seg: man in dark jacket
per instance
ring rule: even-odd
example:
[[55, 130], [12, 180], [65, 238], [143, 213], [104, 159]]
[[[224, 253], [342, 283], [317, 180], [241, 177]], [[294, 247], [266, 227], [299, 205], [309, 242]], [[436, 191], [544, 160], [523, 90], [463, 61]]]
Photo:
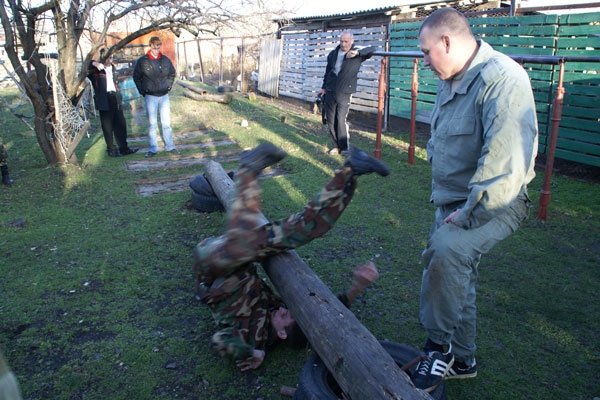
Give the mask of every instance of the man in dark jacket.
[[375, 50], [375, 47], [369, 47], [359, 50], [354, 44], [353, 35], [349, 32], [343, 32], [340, 37], [340, 44], [328, 55], [327, 64], [320, 96], [325, 95], [325, 115], [329, 130], [333, 148], [328, 153], [335, 155], [347, 152], [349, 147], [349, 135], [346, 120], [350, 105], [352, 94], [356, 92], [358, 71], [362, 62], [368, 59]]
[[[113, 56], [111, 55], [104, 57], [105, 49], [100, 49], [100, 61], [92, 60], [88, 68], [88, 77], [93, 85], [95, 106], [100, 114], [101, 125], [109, 156], [114, 157], [136, 153], [140, 148], [129, 148], [127, 142], [127, 127], [122, 108], [122, 99], [117, 81], [116, 67], [112, 64]], [[113, 141], [113, 133], [117, 143], [118, 149], [115, 145]]]
[[6, 185], [12, 185], [14, 181], [13, 180], [9, 175], [7, 163], [7, 153], [3, 144], [1, 142], [0, 145], [0, 167], [2, 178], [2, 183]]
[[158, 113], [160, 113], [162, 136], [166, 151], [175, 154], [179, 154], [173, 143], [172, 132], [170, 124], [170, 102], [168, 94], [172, 87], [176, 74], [176, 72], [171, 60], [160, 52], [162, 41], [158, 36], [152, 36], [149, 42], [150, 50], [136, 62], [133, 73], [133, 79], [139, 93], [144, 96], [149, 123], [149, 147], [146, 157], [152, 157], [156, 155], [158, 151], [157, 136]]

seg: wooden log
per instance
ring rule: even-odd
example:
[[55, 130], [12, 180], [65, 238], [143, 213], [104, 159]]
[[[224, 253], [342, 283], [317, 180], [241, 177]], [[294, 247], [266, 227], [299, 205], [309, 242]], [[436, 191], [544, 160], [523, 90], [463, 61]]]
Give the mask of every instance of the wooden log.
[[283, 396], [292, 397], [294, 396], [296, 389], [296, 388], [286, 386], [282, 385], [280, 389], [279, 394]]
[[[306, 335], [313, 348], [321, 358], [340, 387], [350, 398], [375, 400], [384, 399], [432, 399], [427, 393], [415, 388], [411, 380], [397, 365], [393, 359], [383, 348], [378, 341], [338, 299], [302, 260], [294, 250], [280, 253], [264, 261], [263, 266], [273, 284]], [[225, 209], [229, 210], [235, 194], [235, 186], [220, 164], [210, 160], [205, 166], [205, 175]], [[266, 217], [262, 216], [261, 223], [267, 223]]]
[[197, 86], [191, 84], [184, 81], [178, 80], [174, 81], [181, 86], [192, 91], [203, 95], [208, 93], [205, 89], [197, 87]]
[[198, 94], [188, 90], [184, 90], [183, 95], [194, 100], [199, 101], [212, 101], [224, 104], [229, 104], [233, 97], [229, 94]]
[[192, 84], [180, 80], [176, 80], [176, 83], [194, 93], [184, 91], [184, 96], [200, 101], [214, 101], [225, 104], [229, 104], [231, 102], [232, 98], [231, 94], [213, 94], [209, 93], [204, 89], [197, 87]]

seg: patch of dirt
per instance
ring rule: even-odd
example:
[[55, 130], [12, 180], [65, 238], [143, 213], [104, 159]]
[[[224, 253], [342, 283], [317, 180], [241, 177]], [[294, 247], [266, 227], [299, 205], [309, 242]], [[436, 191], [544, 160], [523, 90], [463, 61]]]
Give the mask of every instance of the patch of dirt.
[[[137, 160], [127, 161], [125, 165], [128, 171], [137, 172], [161, 169], [178, 168], [190, 166], [200, 165], [204, 164], [210, 160], [221, 162], [233, 161], [239, 159], [239, 155], [241, 154], [241, 150], [233, 149], [228, 150], [210, 151], [188, 155], [180, 156], [165, 155], [167, 156], [158, 155], [154, 157]], [[196, 145], [178, 145], [178, 149], [200, 148]], [[205, 147], [211, 147], [214, 143], [208, 143]]]
[[[180, 192], [188, 190], [191, 190], [189, 184], [191, 179], [193, 179], [196, 175], [187, 174], [189, 175], [184, 175], [170, 176], [162, 178], [147, 179], [139, 180], [134, 183], [136, 188], [136, 193], [143, 197], [151, 196], [156, 194], [165, 193]], [[285, 175], [285, 171], [275, 168], [269, 168], [261, 174], [260, 179], [270, 178]]]
[[[553, 174], [566, 177], [587, 183], [600, 184], [600, 167], [597, 167], [566, 160], [555, 158], [553, 166]], [[546, 154], [539, 154], [536, 160], [536, 167], [541, 170], [545, 170], [546, 164]]]

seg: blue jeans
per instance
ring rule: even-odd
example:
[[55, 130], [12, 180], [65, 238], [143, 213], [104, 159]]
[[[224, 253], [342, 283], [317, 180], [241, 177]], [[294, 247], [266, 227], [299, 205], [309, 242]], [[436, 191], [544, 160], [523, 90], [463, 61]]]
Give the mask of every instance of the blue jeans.
[[170, 124], [170, 102], [168, 94], [161, 96], [145, 95], [146, 108], [149, 124], [148, 138], [149, 140], [149, 151], [156, 153], [158, 151], [157, 136], [158, 113], [160, 113], [162, 136], [166, 152], [175, 149], [172, 137], [172, 130]]
[[457, 361], [464, 362], [470, 365], [474, 363], [476, 326], [476, 285], [480, 258], [499, 242], [516, 231], [528, 215], [530, 203], [525, 193], [521, 193], [517, 199], [511, 203], [506, 212], [494, 218], [480, 227], [466, 230], [451, 223], [443, 223], [444, 219], [458, 207], [441, 207], [437, 209], [434, 226], [427, 247], [421, 256], [424, 267], [420, 299], [420, 319], [426, 331], [427, 337], [438, 344], [452, 344], [452, 351]]

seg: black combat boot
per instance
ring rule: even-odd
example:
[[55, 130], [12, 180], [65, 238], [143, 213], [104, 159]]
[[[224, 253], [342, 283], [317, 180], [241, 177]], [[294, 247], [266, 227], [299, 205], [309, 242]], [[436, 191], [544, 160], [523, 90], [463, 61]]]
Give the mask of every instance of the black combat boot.
[[243, 152], [240, 158], [240, 167], [245, 167], [258, 174], [265, 168], [279, 161], [285, 157], [287, 153], [270, 143], [264, 143], [251, 150]]
[[13, 180], [9, 175], [8, 169], [6, 165], [4, 165], [0, 167], [0, 168], [2, 176], [2, 183], [6, 185], [12, 185], [14, 181]]
[[356, 147], [352, 146], [349, 151], [348, 156], [344, 164], [351, 167], [354, 175], [361, 175], [375, 172], [382, 176], [385, 176], [389, 175], [390, 171], [389, 167], [381, 161], [369, 155], [364, 151]]

